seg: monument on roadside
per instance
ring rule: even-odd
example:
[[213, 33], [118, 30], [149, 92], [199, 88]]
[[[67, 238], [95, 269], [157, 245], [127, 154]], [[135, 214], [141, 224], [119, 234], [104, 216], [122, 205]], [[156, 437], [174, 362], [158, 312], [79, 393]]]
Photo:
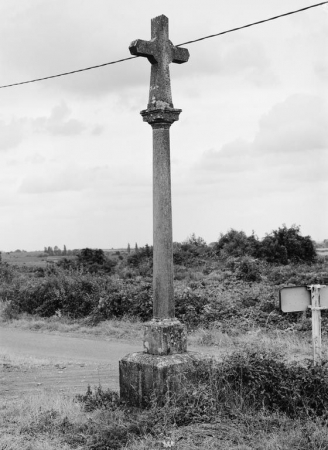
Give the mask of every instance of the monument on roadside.
[[189, 53], [187, 49], [175, 47], [169, 39], [168, 18], [162, 15], [151, 20], [151, 41], [137, 40], [132, 42], [129, 48], [132, 55], [146, 57], [151, 64], [151, 72], [148, 107], [141, 112], [143, 120], [151, 125], [153, 134], [153, 319], [145, 324], [144, 341], [144, 352], [129, 354], [120, 361], [120, 394], [122, 399], [135, 406], [145, 406], [151, 393], [162, 395], [168, 390], [177, 391], [182, 373], [192, 372], [195, 363], [204, 357], [200, 354], [187, 352], [187, 343], [186, 328], [175, 316], [173, 281], [173, 260], [170, 157], [170, 127], [179, 117], [181, 110], [174, 108], [172, 99], [169, 66], [171, 62], [180, 64], [188, 61]]

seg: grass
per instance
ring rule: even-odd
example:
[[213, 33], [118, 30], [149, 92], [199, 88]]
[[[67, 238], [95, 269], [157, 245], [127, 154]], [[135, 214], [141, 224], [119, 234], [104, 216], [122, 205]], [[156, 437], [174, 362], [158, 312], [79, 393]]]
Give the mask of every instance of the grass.
[[[184, 450], [213, 450], [219, 448], [225, 450], [301, 450], [328, 449], [327, 421], [319, 417], [309, 417], [301, 413], [295, 417], [290, 417], [284, 413], [252, 405], [246, 394], [240, 395], [240, 390], [224, 390], [220, 381], [213, 378], [206, 381], [208, 387], [202, 382], [193, 385], [186, 383], [183, 388], [183, 392], [174, 397], [168, 398], [164, 407], [158, 407], [155, 402], [150, 409], [142, 410], [121, 405], [116, 394], [111, 391], [103, 391], [101, 387], [90, 389], [84, 396], [76, 397], [54, 393], [26, 395], [19, 399], [2, 401], [0, 408], [0, 422], [2, 426], [0, 450], [53, 450], [57, 449], [72, 450], [102, 450], [109, 449], [150, 450], [166, 448]], [[222, 376], [226, 377], [226, 371], [234, 370], [236, 360], [228, 359]], [[254, 360], [253, 367], [263, 375], [263, 359]], [[261, 355], [265, 359], [267, 354], [264, 350]], [[252, 362], [247, 366], [252, 369]]]
[[[178, 449], [289, 450], [328, 449], [327, 414], [322, 413], [322, 402], [328, 403], [326, 391], [327, 378], [325, 373], [311, 372], [305, 360], [312, 358], [311, 322], [308, 317], [286, 320], [282, 326], [276, 327], [277, 312], [271, 308], [275, 300], [266, 290], [271, 289], [274, 296], [279, 286], [286, 284], [312, 283], [312, 272], [326, 274], [327, 266], [300, 269], [296, 267], [280, 268], [274, 267], [267, 273], [263, 270], [262, 284], [241, 282], [234, 278], [233, 271], [216, 267], [207, 275], [198, 269], [183, 270], [184, 279], [176, 282], [178, 292], [186, 307], [198, 307], [201, 295], [212, 301], [208, 306], [215, 307], [214, 296], [219, 293], [218, 305], [235, 304], [246, 312], [253, 311], [258, 303], [263, 309], [260, 321], [245, 314], [245, 318], [235, 316], [237, 309], [221, 313], [223, 317], [201, 326], [194, 326], [188, 336], [188, 346], [200, 347], [204, 353], [214, 347], [221, 356], [225, 368], [218, 379], [205, 376], [202, 383], [192, 385], [185, 383], [181, 392], [176, 397], [168, 398], [163, 408], [154, 403], [150, 409], [142, 410], [127, 407], [119, 403], [117, 394], [94, 387], [81, 398], [54, 393], [25, 395], [21, 398], [4, 400], [0, 407], [0, 421], [2, 428], [0, 439], [0, 450], [25, 450], [82, 449], [103, 450], [107, 449], [150, 450], [166, 448]], [[48, 318], [19, 313], [1, 320], [1, 301], [0, 304], [0, 325], [47, 333], [122, 340], [142, 341], [143, 327], [141, 320], [129, 317], [101, 321], [96, 325], [88, 317], [72, 320], [58, 312]], [[0, 351], [0, 363], [18, 368], [32, 368], [51, 365], [51, 360], [19, 357]], [[328, 336], [323, 327], [323, 358], [328, 360]], [[211, 308], [202, 315], [211, 319], [216, 310]], [[283, 358], [295, 364], [288, 367], [278, 359]], [[198, 319], [200, 315], [194, 308], [189, 315]], [[21, 272], [27, 281], [33, 277], [29, 272]], [[244, 374], [250, 374], [250, 378], [240, 378], [239, 384], [234, 383]], [[308, 390], [299, 395], [300, 386]], [[9, 277], [6, 282], [10, 288], [12, 283]], [[147, 311], [148, 305], [145, 301], [143, 308]], [[4, 281], [9, 275], [4, 272]], [[81, 302], [80, 293], [76, 298]], [[122, 295], [117, 301], [123, 301]]]
[[[281, 351], [287, 355], [289, 359], [299, 361], [312, 358], [312, 339], [311, 330], [304, 332], [299, 332], [291, 330], [284, 331], [278, 330], [270, 331], [258, 328], [247, 332], [240, 332], [237, 327], [235, 332], [225, 333], [214, 325], [208, 328], [199, 327], [188, 335], [188, 345], [194, 347], [201, 347], [206, 354], [206, 348], [216, 347], [222, 355], [229, 354], [235, 349], [245, 344], [254, 345], [259, 345], [263, 348]], [[40, 318], [22, 313], [19, 318], [8, 321], [0, 321], [1, 326], [48, 333], [65, 334], [72, 336], [107, 338], [142, 342], [143, 336], [143, 324], [139, 319], [126, 317], [119, 319], [113, 319], [101, 322], [94, 326], [87, 326], [84, 319], [78, 320], [73, 320], [63, 317]], [[328, 357], [328, 336], [323, 334], [322, 342], [323, 357]], [[0, 362], [4, 353], [0, 351]]]
[[79, 320], [75, 320], [64, 317], [55, 316], [48, 318], [39, 317], [21, 313], [17, 319], [7, 320], [1, 319], [1, 306], [0, 308], [0, 325], [6, 327], [18, 328], [26, 330], [54, 333], [62, 333], [77, 336], [96, 336], [116, 339], [133, 340], [142, 340], [143, 334], [143, 326], [141, 321], [136, 318], [125, 317], [121, 319], [113, 319], [101, 322], [98, 325], [92, 326], [87, 325], [88, 321], [84, 319]]
[[30, 369], [36, 367], [49, 366], [53, 364], [52, 360], [45, 358], [37, 358], [30, 356], [23, 356], [13, 355], [8, 352], [4, 350], [0, 349], [0, 368], [1, 370], [1, 365], [5, 366], [9, 366], [13, 368], [26, 369]]

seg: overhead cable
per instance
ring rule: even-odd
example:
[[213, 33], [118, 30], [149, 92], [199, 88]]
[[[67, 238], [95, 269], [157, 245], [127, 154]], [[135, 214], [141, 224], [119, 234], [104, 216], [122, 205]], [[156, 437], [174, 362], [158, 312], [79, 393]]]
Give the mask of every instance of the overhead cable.
[[246, 28], [257, 25], [262, 24], [266, 22], [272, 21], [277, 19], [280, 18], [294, 14], [313, 8], [320, 6], [321, 6], [328, 3], [328, 1], [326, 1], [316, 4], [286, 13], [282, 14], [252, 23], [225, 31], [210, 35], [200, 38], [182, 43], [177, 45], [178, 46], [186, 45], [207, 39], [215, 37], [240, 30]]
[[[308, 10], [328, 3], [328, 0], [320, 3], [315, 4], [296, 10], [292, 11], [262, 20], [255, 22], [231, 29], [221, 32], [185, 42], [177, 45], [177, 47], [185, 45], [190, 44], [222, 35], [261, 24], [294, 14]], [[134, 56], [125, 58], [89, 67], [58, 74], [26, 81], [4, 85], [0, 86], [0, 89], [26, 84], [37, 82], [50, 79], [64, 76], [86, 71], [98, 68], [123, 62], [129, 60], [137, 58], [139, 56]]]

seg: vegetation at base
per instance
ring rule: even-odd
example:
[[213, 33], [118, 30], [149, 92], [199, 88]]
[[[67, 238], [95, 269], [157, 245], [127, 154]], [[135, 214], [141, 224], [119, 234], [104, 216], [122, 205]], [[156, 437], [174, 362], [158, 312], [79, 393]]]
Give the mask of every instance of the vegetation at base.
[[[296, 363], [288, 363], [283, 355], [276, 351], [264, 349], [259, 346], [244, 346], [225, 358], [222, 363], [210, 363], [206, 365], [199, 366], [192, 377], [185, 378], [181, 384], [182, 388], [178, 393], [167, 392], [164, 398], [152, 397], [149, 408], [152, 412], [153, 421], [158, 413], [161, 421], [161, 415], [165, 413], [167, 422], [168, 409], [172, 415], [169, 422], [173, 425], [184, 426], [194, 422], [212, 422], [218, 414], [229, 414], [238, 405], [238, 411], [250, 410], [261, 410], [269, 413], [276, 412], [284, 414], [291, 418], [314, 418], [318, 417], [328, 422], [328, 361], [323, 360], [322, 365], [314, 367], [311, 359], [301, 365]], [[86, 394], [77, 397], [85, 406], [86, 412], [101, 408], [118, 409], [122, 404], [117, 393], [110, 390], [104, 391], [99, 387], [92, 391], [89, 385]]]
[[[328, 284], [328, 264], [324, 258], [309, 258], [312, 242], [308, 237], [304, 238], [299, 234], [299, 226], [288, 229], [284, 226], [264, 238], [261, 245], [255, 235], [247, 236], [242, 232], [231, 230], [213, 244], [207, 245], [203, 239], [194, 235], [182, 243], [174, 243], [175, 278], [174, 284], [176, 315], [191, 330], [200, 327], [206, 328], [213, 326], [225, 333], [233, 333], [237, 320], [240, 333], [256, 328], [281, 329], [293, 327], [300, 330], [309, 329], [309, 323], [302, 313], [283, 314], [279, 311], [278, 290], [287, 285]], [[152, 316], [152, 247], [147, 246], [139, 248], [136, 244], [135, 251], [116, 252], [109, 256], [99, 249], [81, 249], [75, 259], [63, 259], [57, 264], [50, 264], [46, 267], [21, 267], [10, 265], [5, 262], [0, 264], [0, 298], [3, 304], [2, 317], [6, 320], [14, 319], [24, 313], [50, 318], [58, 316], [73, 319], [83, 319], [91, 325], [110, 319], [129, 315], [143, 321], [149, 320]], [[263, 248], [273, 248], [272, 259], [278, 254], [288, 255], [288, 264], [268, 261], [268, 251], [265, 258], [255, 257], [255, 252], [264, 254]], [[328, 322], [328, 313], [323, 311], [323, 326]], [[271, 241], [271, 245], [262, 243]], [[287, 251], [280, 251], [283, 246]]]
[[[138, 415], [131, 414], [132, 409], [121, 403], [117, 393], [110, 390], [104, 391], [99, 387], [92, 391], [89, 386], [86, 394], [77, 397], [87, 411], [101, 410], [122, 411], [127, 420], [127, 424], [123, 438], [124, 442], [142, 434], [151, 434], [155, 436], [166, 433], [171, 427], [180, 428], [202, 423], [209, 424], [230, 420], [244, 428], [250, 416], [266, 418], [271, 423], [272, 431], [279, 429], [279, 421], [284, 422], [283, 418], [303, 420], [302, 426], [319, 421], [325, 428], [328, 422], [328, 361], [324, 361], [321, 367], [314, 367], [310, 361], [304, 365], [290, 364], [277, 352], [246, 346], [225, 358], [223, 362], [213, 366], [199, 367], [192, 378], [186, 378], [182, 384], [182, 389], [177, 393], [168, 392], [164, 399], [152, 398], [149, 408]], [[106, 437], [107, 446], [111, 442], [112, 436], [110, 432]], [[327, 436], [323, 443], [328, 444]], [[112, 430], [114, 438], [117, 432]], [[243, 438], [244, 443], [249, 436]]]
[[320, 367], [314, 368], [309, 364], [289, 364], [278, 352], [245, 346], [214, 366], [200, 367], [193, 376], [185, 379], [178, 393], [168, 392], [161, 401], [153, 396], [148, 408], [143, 410], [124, 404], [120, 399], [118, 393], [98, 386], [93, 388], [89, 386], [85, 394], [78, 395], [74, 398], [47, 393], [39, 398], [35, 396], [19, 399], [15, 403], [3, 402], [0, 409], [0, 420], [3, 424], [0, 440], [0, 448], [20, 449], [39, 448], [39, 443], [49, 450], [60, 448], [70, 450], [75, 448], [88, 450], [123, 449], [134, 450], [163, 448], [212, 450], [217, 448], [254, 450], [293, 449], [308, 450], [328, 448], [328, 376], [327, 361]]

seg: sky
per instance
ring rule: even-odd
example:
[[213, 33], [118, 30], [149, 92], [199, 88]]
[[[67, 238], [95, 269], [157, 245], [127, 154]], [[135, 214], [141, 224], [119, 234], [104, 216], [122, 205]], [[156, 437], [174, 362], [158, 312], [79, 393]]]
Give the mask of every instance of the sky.
[[[191, 55], [187, 64], [170, 64], [173, 103], [175, 108], [183, 109], [179, 119], [170, 129], [172, 186], [173, 240], [181, 242], [193, 233], [211, 243], [232, 228], [250, 234], [254, 231], [259, 238], [284, 225], [300, 225], [302, 235], [320, 241], [328, 238], [328, 51], [328, 4], [304, 12], [214, 38], [186, 45]], [[117, 64], [63, 77], [0, 90], [0, 247], [1, 251], [26, 250], [43, 250], [45, 246], [75, 248], [118, 248], [152, 243], [152, 128], [141, 120], [140, 111], [147, 108], [150, 72], [150, 64], [146, 58], [137, 58]], [[129, 44], [136, 39], [150, 40], [150, 19], [164, 13], [169, 18], [170, 38], [175, 45], [314, 4], [314, 0], [139, 0], [135, 2], [124, 0], [16, 0], [0, 2], [0, 86], [66, 72], [129, 57]]]

